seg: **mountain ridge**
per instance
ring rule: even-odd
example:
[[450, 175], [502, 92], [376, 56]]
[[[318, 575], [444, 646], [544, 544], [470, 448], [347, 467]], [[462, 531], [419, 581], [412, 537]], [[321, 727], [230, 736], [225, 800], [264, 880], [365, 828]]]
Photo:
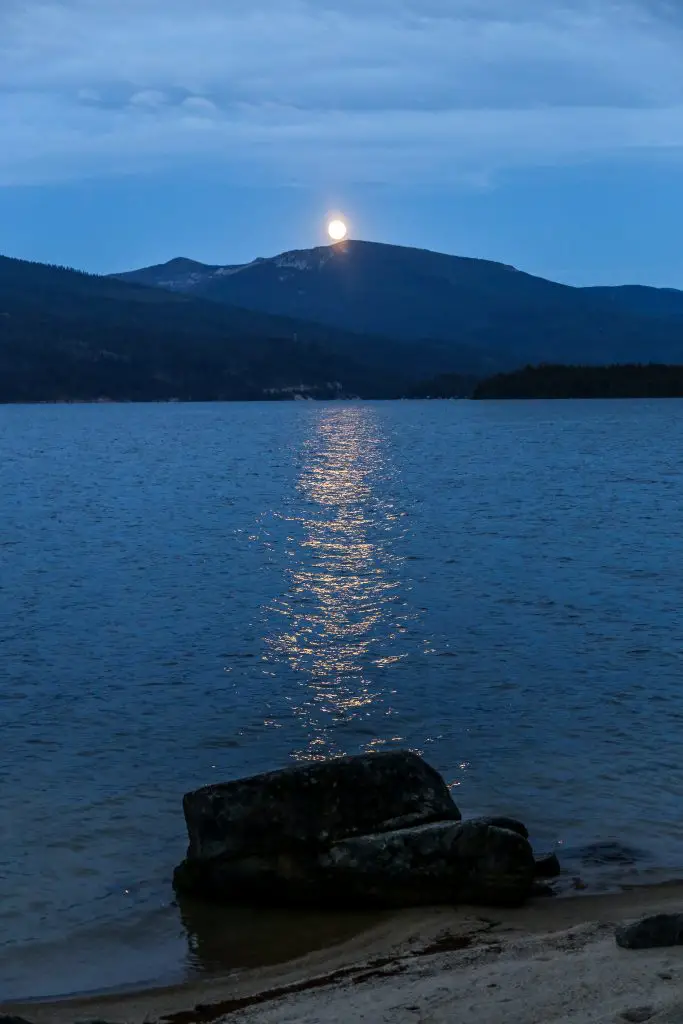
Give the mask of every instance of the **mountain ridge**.
[[[666, 362], [683, 361], [683, 292], [635, 286], [581, 288], [547, 280], [504, 263], [360, 240], [348, 240], [332, 245], [293, 250], [242, 264], [210, 265], [199, 271], [194, 263], [190, 274], [178, 269], [177, 261], [117, 275], [121, 280], [139, 280], [142, 273], [147, 284], [275, 315], [285, 315], [358, 333], [382, 336], [414, 344], [426, 341], [489, 354], [509, 367], [529, 362], [576, 360], [599, 363], [655, 357]], [[465, 369], [455, 365], [441, 368], [436, 372]]]
[[211, 270], [218, 270], [224, 267], [246, 268], [256, 264], [315, 252], [330, 252], [351, 247], [366, 247], [378, 250], [393, 250], [406, 253], [416, 253], [468, 263], [500, 268], [552, 284], [559, 288], [580, 292], [607, 292], [629, 290], [640, 290], [658, 293], [670, 293], [683, 297], [683, 288], [679, 289], [669, 286], [643, 285], [633, 281], [610, 285], [572, 285], [523, 270], [515, 265], [485, 257], [464, 256], [418, 246], [410, 246], [352, 238], [346, 238], [340, 242], [326, 243], [311, 247], [286, 250], [269, 257], [257, 257], [241, 263], [227, 264], [211, 264], [185, 256], [175, 256], [166, 261], [146, 267], [108, 273], [104, 276], [126, 279], [146, 270], [160, 270], [176, 264], [181, 271], [184, 263], [196, 268]]
[[600, 365], [619, 363], [683, 364], [683, 291], [632, 286], [578, 289], [530, 275], [509, 265], [377, 243], [351, 241], [305, 250], [294, 250], [242, 264], [208, 265], [182, 257], [140, 271], [103, 277], [74, 270], [0, 257], [0, 401], [119, 400], [216, 400], [309, 397], [391, 398], [469, 389], [473, 381], [540, 363]]

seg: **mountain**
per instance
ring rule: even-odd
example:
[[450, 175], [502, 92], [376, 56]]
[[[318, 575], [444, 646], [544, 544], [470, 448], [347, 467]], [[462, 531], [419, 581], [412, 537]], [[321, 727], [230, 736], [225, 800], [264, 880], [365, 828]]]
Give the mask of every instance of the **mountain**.
[[87, 400], [101, 398], [141, 400], [186, 399], [202, 400], [289, 397], [298, 392], [329, 397], [345, 393], [377, 396], [401, 394], [408, 378], [385, 362], [386, 341], [349, 335], [339, 330], [226, 306], [188, 296], [66, 269], [0, 257], [0, 401]]
[[575, 289], [541, 279], [500, 264], [387, 245], [353, 241], [254, 261], [246, 265], [208, 266], [185, 258], [119, 276], [99, 277], [61, 268], [0, 257], [0, 401], [223, 399], [359, 396], [371, 398], [468, 393], [479, 379], [534, 363], [605, 364], [651, 362], [683, 364], [683, 292], [633, 287]]
[[484, 372], [543, 361], [602, 363], [656, 359], [666, 362], [683, 362], [683, 292], [645, 288], [576, 288], [545, 280], [496, 262], [452, 256], [419, 249], [352, 240], [333, 245], [289, 252], [242, 265], [208, 266], [181, 259], [162, 265], [117, 275], [120, 280], [150, 284], [171, 291], [272, 314], [298, 318], [357, 333], [381, 336], [414, 345], [418, 341], [425, 357], [422, 377], [448, 372]]

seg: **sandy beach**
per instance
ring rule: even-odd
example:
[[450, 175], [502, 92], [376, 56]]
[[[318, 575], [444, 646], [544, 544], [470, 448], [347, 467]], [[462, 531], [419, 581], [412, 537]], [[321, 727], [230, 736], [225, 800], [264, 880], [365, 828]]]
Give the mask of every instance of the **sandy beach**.
[[171, 988], [46, 1003], [12, 1004], [1, 1009], [40, 1024], [71, 1024], [75, 1021], [103, 1020], [115, 1024], [221, 1024], [330, 1024], [341, 1021], [389, 1022], [396, 1024], [542, 1024], [652, 1021], [656, 1024], [683, 1024], [683, 947], [631, 952], [617, 948], [614, 939], [614, 924], [649, 914], [683, 909], [683, 884], [635, 889], [614, 895], [539, 900], [520, 910], [440, 909], [400, 913], [350, 941], [281, 966], [245, 972]]

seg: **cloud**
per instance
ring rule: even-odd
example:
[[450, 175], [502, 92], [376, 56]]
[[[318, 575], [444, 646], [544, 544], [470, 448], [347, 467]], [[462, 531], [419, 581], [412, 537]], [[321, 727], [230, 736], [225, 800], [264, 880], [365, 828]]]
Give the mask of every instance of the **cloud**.
[[150, 108], [154, 109], [163, 105], [167, 99], [165, 93], [155, 89], [144, 89], [132, 94], [129, 99], [129, 104], [135, 107]]
[[683, 149], [683, 21], [665, 0], [389, 0], [149, 0], [3, 0], [0, 9], [0, 185], [156, 169], [174, 163], [209, 161], [222, 167], [228, 180], [371, 181], [430, 183], [482, 177], [506, 168]]
[[210, 116], [218, 113], [218, 107], [213, 102], [206, 98], [201, 96], [188, 96], [183, 100], [181, 105], [183, 110], [193, 112], [201, 115]]

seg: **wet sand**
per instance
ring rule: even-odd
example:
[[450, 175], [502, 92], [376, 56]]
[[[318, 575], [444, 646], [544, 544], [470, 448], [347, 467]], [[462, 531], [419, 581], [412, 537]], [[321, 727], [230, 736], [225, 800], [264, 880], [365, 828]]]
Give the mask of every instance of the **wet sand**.
[[683, 948], [630, 952], [617, 949], [612, 931], [615, 923], [654, 912], [683, 910], [683, 883], [637, 889], [613, 895], [539, 900], [520, 910], [483, 910], [479, 908], [416, 910], [393, 914], [347, 941], [284, 964], [225, 974], [193, 983], [141, 992], [44, 1003], [13, 1004], [1, 1008], [41, 1024], [73, 1024], [73, 1020], [103, 1019], [111, 1023], [219, 1024], [223, 1020], [253, 1024], [324, 1024], [345, 1021], [439, 1024], [548, 1024], [651, 1020], [657, 1024], [683, 1023]]

